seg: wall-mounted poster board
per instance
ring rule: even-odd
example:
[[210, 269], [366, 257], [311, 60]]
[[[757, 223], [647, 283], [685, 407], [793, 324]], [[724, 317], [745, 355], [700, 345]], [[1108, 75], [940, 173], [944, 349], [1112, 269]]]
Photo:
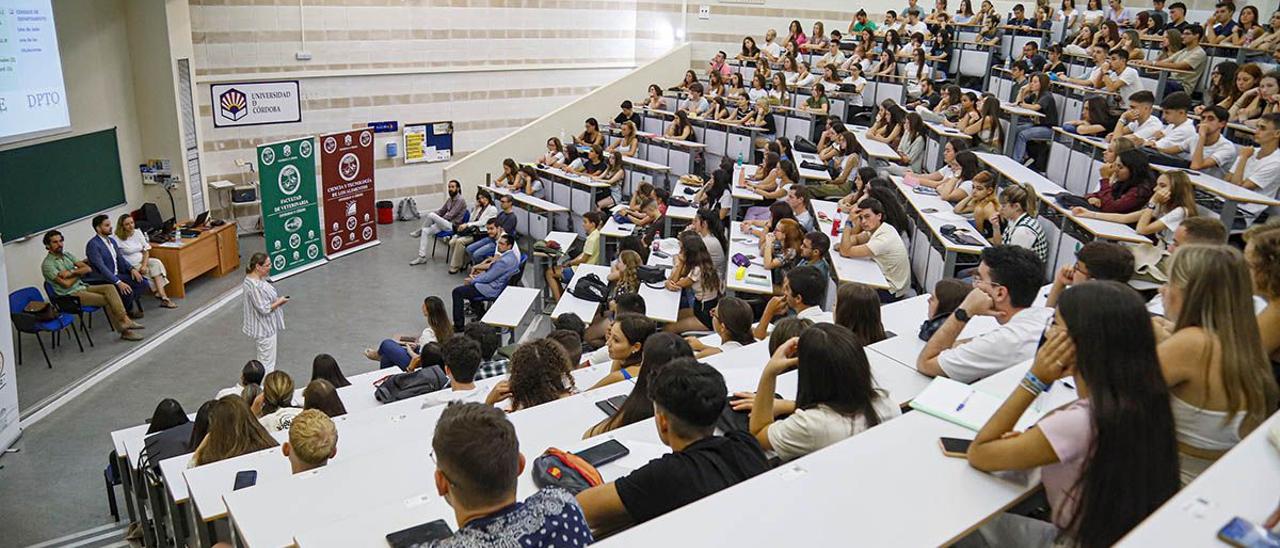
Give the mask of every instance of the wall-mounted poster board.
[[436, 122], [405, 124], [403, 130], [404, 152], [404, 163], [409, 163], [446, 161], [452, 158], [453, 152], [453, 121], [440, 121]]

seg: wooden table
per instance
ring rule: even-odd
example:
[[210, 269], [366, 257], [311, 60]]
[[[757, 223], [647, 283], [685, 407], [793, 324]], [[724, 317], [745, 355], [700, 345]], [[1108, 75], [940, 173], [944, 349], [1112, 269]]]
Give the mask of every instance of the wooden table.
[[172, 298], [181, 298], [185, 296], [185, 284], [207, 272], [214, 271], [216, 276], [222, 276], [237, 269], [240, 264], [238, 241], [234, 223], [228, 223], [221, 226], [205, 229], [197, 238], [183, 238], [180, 242], [172, 242], [161, 244], [152, 244], [151, 255], [163, 263], [168, 274], [169, 283], [166, 287], [166, 293]]

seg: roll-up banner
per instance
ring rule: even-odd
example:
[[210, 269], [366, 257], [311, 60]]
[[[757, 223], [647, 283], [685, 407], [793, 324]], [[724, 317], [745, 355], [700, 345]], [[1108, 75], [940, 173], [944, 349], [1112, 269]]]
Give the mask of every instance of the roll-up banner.
[[262, 144], [257, 147], [257, 157], [261, 206], [265, 243], [271, 262], [271, 280], [278, 280], [325, 263], [323, 233], [321, 228], [315, 169], [316, 153], [313, 137]]
[[373, 128], [320, 135], [321, 188], [323, 203], [325, 254], [331, 259], [378, 244], [375, 206]]

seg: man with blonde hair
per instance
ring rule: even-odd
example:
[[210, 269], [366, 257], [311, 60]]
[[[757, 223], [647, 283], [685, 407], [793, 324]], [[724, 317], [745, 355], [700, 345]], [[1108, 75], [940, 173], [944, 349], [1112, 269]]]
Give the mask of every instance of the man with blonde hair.
[[335, 426], [331, 419], [321, 411], [314, 409], [308, 409], [303, 411], [294, 418], [289, 429], [289, 439], [282, 446], [282, 452], [290, 461], [292, 473], [296, 474], [325, 466], [329, 460], [336, 455], [338, 437]]

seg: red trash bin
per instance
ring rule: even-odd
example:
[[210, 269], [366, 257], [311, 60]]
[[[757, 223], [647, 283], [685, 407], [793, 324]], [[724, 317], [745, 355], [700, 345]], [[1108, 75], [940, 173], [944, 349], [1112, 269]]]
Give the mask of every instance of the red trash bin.
[[387, 200], [384, 200], [376, 202], [377, 218], [378, 224], [391, 224], [394, 220], [394, 205], [392, 201]]

